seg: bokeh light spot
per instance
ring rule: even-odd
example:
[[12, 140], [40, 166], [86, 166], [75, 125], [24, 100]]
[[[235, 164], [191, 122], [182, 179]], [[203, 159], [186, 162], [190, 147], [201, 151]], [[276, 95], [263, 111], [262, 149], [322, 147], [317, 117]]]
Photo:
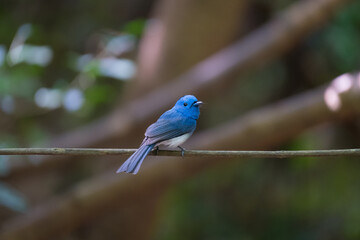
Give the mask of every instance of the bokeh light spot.
[[66, 110], [71, 112], [79, 110], [82, 106], [84, 102], [84, 97], [83, 92], [79, 89], [73, 88], [71, 89], [70, 89], [65, 93], [63, 101], [63, 105]]

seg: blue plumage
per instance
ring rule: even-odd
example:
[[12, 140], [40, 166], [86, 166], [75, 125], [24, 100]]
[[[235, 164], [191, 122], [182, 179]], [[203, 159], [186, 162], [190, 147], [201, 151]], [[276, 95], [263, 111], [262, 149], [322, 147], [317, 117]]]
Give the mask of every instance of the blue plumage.
[[197, 100], [193, 95], [186, 95], [179, 99], [173, 108], [167, 111], [163, 114], [160, 117], [156, 122], [149, 126], [145, 133], [145, 138], [137, 151], [125, 161], [117, 171], [117, 173], [124, 172], [136, 174], [138, 171], [144, 159], [151, 150], [156, 146], [164, 144], [173, 147], [179, 146], [191, 136], [196, 127], [196, 122], [200, 114], [199, 106], [203, 103]]

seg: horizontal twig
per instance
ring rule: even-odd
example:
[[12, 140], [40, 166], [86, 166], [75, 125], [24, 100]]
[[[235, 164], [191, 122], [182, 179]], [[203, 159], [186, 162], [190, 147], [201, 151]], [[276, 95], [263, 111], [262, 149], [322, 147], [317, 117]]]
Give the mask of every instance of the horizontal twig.
[[[184, 153], [184, 157], [225, 157], [232, 158], [234, 157], [239, 158], [277, 158], [300, 157], [327, 157], [331, 156], [335, 157], [348, 156], [360, 156], [360, 149], [337, 149], [333, 150], [309, 150], [287, 151], [282, 150], [278, 151], [231, 151], [199, 150], [186, 150]], [[111, 149], [89, 148], [2, 148], [0, 151], [0, 155], [129, 155], [135, 152], [137, 149]], [[181, 151], [171, 150], [159, 150], [157, 151], [153, 151], [148, 155], [169, 156], [181, 156]]]

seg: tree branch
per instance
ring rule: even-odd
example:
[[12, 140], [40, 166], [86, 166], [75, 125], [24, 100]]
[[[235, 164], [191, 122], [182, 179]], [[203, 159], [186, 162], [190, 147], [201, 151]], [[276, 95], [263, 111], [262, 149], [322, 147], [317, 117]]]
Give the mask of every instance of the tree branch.
[[[334, 149], [330, 150], [305, 150], [287, 151], [283, 150], [273, 151], [230, 151], [186, 150], [183, 157], [211, 157], [234, 158], [279, 158], [302, 157], [333, 157], [356, 156], [360, 156], [360, 149]], [[129, 155], [135, 152], [137, 149], [100, 149], [92, 148], [94, 149], [74, 148], [4, 148], [0, 150], [0, 155], [64, 155], [68, 156], [111, 155]], [[173, 156], [182, 157], [181, 151], [167, 150], [151, 151], [148, 155], [159, 156]]]
[[234, 41], [240, 29], [242, 28], [240, 19], [245, 15], [247, 1], [241, 0], [229, 0], [225, 3], [217, 0], [207, 0], [206, 5], [195, 2], [191, 0], [167, 0], [163, 1], [159, 1], [156, 10], [154, 20], [149, 24], [141, 41], [139, 56], [139, 72], [135, 87], [136, 93], [143, 93], [160, 85], [169, 82], [193, 66], [200, 61], [220, 50]]
[[[301, 1], [294, 4], [272, 21], [240, 40], [196, 65], [184, 74], [165, 85], [156, 89], [148, 94], [125, 105], [121, 108], [83, 127], [65, 133], [53, 139], [48, 145], [63, 147], [69, 146], [82, 147], [94, 147], [105, 142], [115, 142], [120, 143], [119, 139], [124, 139], [128, 142], [140, 126], [152, 120], [156, 114], [164, 110], [181, 96], [187, 94], [210, 94], [219, 84], [228, 82], [232, 80], [229, 76], [236, 75], [236, 79], [240, 79], [241, 75], [281, 55], [312, 31], [314, 31], [345, 4], [348, 0], [317, 0], [315, 1]], [[51, 162], [48, 166], [54, 166], [65, 163], [64, 159], [50, 159], [46, 158], [35, 166], [28, 164], [19, 164], [11, 167], [11, 173], [29, 171], [47, 166], [47, 162]]]
[[[149, 161], [145, 162], [141, 172], [135, 176], [125, 174], [117, 175], [113, 171], [85, 181], [78, 185], [71, 191], [37, 208], [32, 209], [23, 216], [12, 219], [4, 224], [0, 233], [0, 239], [4, 240], [31, 239], [50, 239], [66, 230], [70, 231], [92, 218], [96, 218], [101, 212], [108, 210], [110, 206], [126, 206], [156, 196], [173, 184], [194, 175], [215, 164], [225, 163], [215, 158], [196, 158], [188, 161], [178, 157], [169, 161]], [[347, 74], [335, 79], [328, 87], [317, 89], [265, 107], [214, 129], [196, 135], [191, 139], [191, 143], [194, 148], [210, 148], [221, 147], [224, 143], [233, 148], [236, 144], [240, 149], [249, 144], [254, 148], [268, 148], [292, 138], [298, 133], [316, 125], [328, 121], [333, 117], [346, 116], [360, 112], [360, 95], [359, 74]], [[332, 97], [337, 96], [340, 108], [336, 110], [330, 108], [333, 101], [326, 102], [326, 94], [328, 90], [335, 91]], [[349, 87], [349, 80], [351, 88], [345, 90], [336, 88], [343, 80]]]
[[[302, 36], [317, 27], [346, 1], [337, 0], [319, 1], [302, 1], [296, 4], [298, 11], [296, 24], [285, 18], [281, 21], [277, 21], [278, 30], [274, 30], [267, 25], [256, 33], [263, 41], [256, 40], [252, 43], [248, 40], [243, 42], [250, 50], [240, 53], [238, 48], [233, 48], [234, 54], [228, 55], [219, 53], [218, 57], [230, 57], [222, 59], [214, 57], [204, 62], [176, 81], [132, 103], [124, 109], [100, 120], [95, 124], [65, 135], [58, 141], [63, 144], [52, 144], [56, 146], [63, 145], [92, 146], [106, 139], [118, 136], [122, 137], [129, 136], [140, 124], [152, 118], [155, 113], [161, 111], [171, 102], [175, 101], [178, 96], [184, 93], [208, 90], [210, 86], [215, 86], [224, 77], [235, 73], [240, 75], [249, 69], [256, 67], [270, 59], [277, 57], [298, 40], [291, 36], [298, 32]], [[161, 161], [147, 162], [139, 175], [135, 177], [130, 175], [116, 175], [111, 172], [83, 182], [72, 191], [59, 197], [36, 209], [32, 209], [25, 215], [12, 219], [2, 226], [1, 239], [48, 239], [70, 231], [89, 220], [89, 217], [95, 217], [111, 206], [124, 206], [135, 201], [143, 201], [146, 197], [158, 194], [158, 188], [164, 189], [177, 182], [193, 175], [219, 161], [216, 158], [188, 161], [179, 158], [172, 161]], [[318, 90], [311, 93], [310, 102], [298, 103], [292, 99], [283, 101], [280, 105], [274, 104], [240, 118], [211, 131], [196, 135], [192, 139], [207, 140], [193, 145], [195, 147], [214, 148], [225, 143], [231, 143], [231, 147], [244, 147], [243, 143], [250, 133], [257, 130], [250, 142], [255, 147], [267, 148], [293, 137], [299, 132], [328, 120], [333, 116], [343, 115], [344, 112], [350, 113], [356, 112], [349, 105], [358, 105], [359, 99], [343, 103], [343, 107], [347, 111], [341, 112], [331, 112], [323, 101], [324, 91]], [[219, 131], [228, 129], [229, 125], [235, 127], [227, 139], [225, 133]], [[311, 113], [317, 109], [326, 115], [315, 114], [315, 118], [306, 114], [309, 109]], [[291, 43], [284, 44], [285, 39], [289, 38]], [[278, 29], [282, 35], [274, 37], [275, 33], [279, 34]], [[89, 138], [88, 132], [94, 137]], [[290, 114], [298, 117], [292, 118]], [[317, 107], [312, 107], [311, 102]], [[268, 134], [275, 131], [274, 135]], [[261, 118], [261, 112], [265, 118]], [[275, 130], [270, 128], [277, 126]], [[260, 34], [263, 29], [265, 33]], [[276, 140], [272, 141], [275, 136]]]
[[231, 81], [234, 78], [227, 78], [236, 75], [236, 79], [239, 79], [241, 75], [279, 56], [312, 31], [316, 29], [328, 19], [334, 12], [338, 11], [340, 6], [347, 2], [347, 0], [317, 0], [315, 1], [301, 1], [296, 3], [273, 20], [255, 31], [239, 41], [220, 51], [196, 65], [188, 71], [168, 84], [158, 88], [142, 97], [132, 101], [122, 108], [90, 124], [79, 129], [73, 130], [55, 139], [50, 144], [50, 146], [75, 146], [80, 147], [95, 146], [99, 143], [111, 139], [126, 138], [134, 133], [140, 124], [153, 119], [156, 114], [163, 111], [167, 108], [181, 96], [188, 94], [197, 94], [201, 95], [208, 94], [210, 89], [217, 93], [217, 86], [222, 83]]

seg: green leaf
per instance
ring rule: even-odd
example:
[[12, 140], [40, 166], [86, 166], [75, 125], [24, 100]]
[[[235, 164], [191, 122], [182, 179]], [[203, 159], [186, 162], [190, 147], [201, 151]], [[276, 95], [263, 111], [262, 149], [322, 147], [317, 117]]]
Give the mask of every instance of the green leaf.
[[144, 19], [139, 19], [131, 21], [125, 25], [123, 30], [128, 33], [133, 35], [137, 37], [140, 37], [142, 34], [144, 30], [146, 24], [146, 20]]

